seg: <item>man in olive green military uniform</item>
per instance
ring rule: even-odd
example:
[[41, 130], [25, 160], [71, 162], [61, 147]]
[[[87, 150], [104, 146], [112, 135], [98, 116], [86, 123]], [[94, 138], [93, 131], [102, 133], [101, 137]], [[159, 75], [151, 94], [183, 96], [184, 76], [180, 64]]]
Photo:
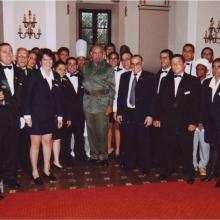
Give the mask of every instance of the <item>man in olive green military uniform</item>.
[[109, 114], [112, 112], [112, 105], [115, 93], [115, 87], [114, 70], [109, 64], [104, 61], [103, 56], [103, 49], [100, 45], [95, 45], [91, 51], [91, 61], [87, 62], [83, 67], [82, 72], [83, 76], [84, 96], [83, 102], [88, 132], [88, 136], [90, 147], [90, 154], [92, 162], [100, 161], [101, 165], [105, 166], [108, 165], [107, 137], [108, 135]]

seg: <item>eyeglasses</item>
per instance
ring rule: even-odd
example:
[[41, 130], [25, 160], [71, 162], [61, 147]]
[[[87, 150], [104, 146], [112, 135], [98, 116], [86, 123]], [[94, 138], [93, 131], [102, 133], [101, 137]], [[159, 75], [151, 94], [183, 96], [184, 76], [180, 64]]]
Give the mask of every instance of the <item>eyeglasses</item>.
[[137, 66], [135, 67], [139, 67], [143, 64], [140, 62], [136, 63], [131, 63], [131, 66], [133, 67]]

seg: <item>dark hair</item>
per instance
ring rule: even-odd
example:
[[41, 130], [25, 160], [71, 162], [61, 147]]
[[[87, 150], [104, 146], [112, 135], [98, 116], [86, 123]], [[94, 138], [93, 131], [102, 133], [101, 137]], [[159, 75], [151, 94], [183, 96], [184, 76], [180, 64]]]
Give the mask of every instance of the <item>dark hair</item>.
[[116, 56], [119, 61], [119, 54], [115, 51], [113, 52], [111, 52], [108, 56], [108, 58], [109, 60], [112, 55], [116, 55]]
[[76, 63], [77, 65], [78, 63], [77, 58], [73, 57], [69, 57], [66, 62], [67, 65], [70, 60], [74, 60]]
[[186, 47], [191, 47], [192, 50], [194, 54], [195, 51], [195, 48], [193, 44], [189, 43], [186, 43], [183, 47], [183, 51], [185, 48]]
[[104, 50], [105, 51], [106, 51], [108, 47], [112, 47], [114, 51], [116, 51], [116, 47], [115, 44], [111, 43], [109, 43], [105, 45]]
[[9, 43], [3, 42], [4, 43], [0, 43], [0, 48], [4, 46], [9, 46], [12, 50], [12, 47]]
[[126, 51], [122, 53], [120, 59], [122, 59], [123, 55], [126, 54], [130, 54], [131, 58], [133, 55], [130, 51]]
[[160, 54], [165, 53], [167, 53], [168, 54], [170, 59], [172, 59], [173, 55], [173, 52], [171, 50], [167, 49], [163, 49], [160, 53]]
[[38, 55], [38, 60], [41, 61], [44, 55], [46, 55], [50, 57], [53, 61], [54, 64], [55, 60], [55, 55], [54, 54], [50, 49], [46, 48], [42, 48], [41, 50], [40, 48], [40, 51]]
[[58, 55], [62, 52], [64, 51], [67, 52], [68, 56], [70, 52], [68, 48], [66, 47], [60, 47], [57, 52]]
[[140, 58], [142, 63], [143, 60], [143, 57], [141, 55], [137, 54], [136, 54], [131, 57], [133, 58]]
[[172, 59], [176, 58], [180, 58], [184, 64], [185, 62], [185, 60], [182, 54], [174, 54], [172, 58]]
[[217, 62], [220, 63], [220, 58], [216, 58], [216, 60], [215, 58], [212, 64], [212, 67], [215, 65], [213, 64]]
[[63, 65], [66, 66], [66, 64], [62, 61], [56, 61], [53, 66], [53, 68], [57, 68], [59, 65]]
[[203, 54], [205, 50], [210, 50], [212, 55], [213, 56], [214, 56], [214, 52], [212, 48], [208, 47], [206, 47], [202, 49], [201, 53], [201, 57], [203, 57]]
[[131, 54], [130, 49], [127, 45], [121, 45], [120, 48], [120, 53], [119, 51], [120, 57], [121, 60], [123, 54], [126, 52]]

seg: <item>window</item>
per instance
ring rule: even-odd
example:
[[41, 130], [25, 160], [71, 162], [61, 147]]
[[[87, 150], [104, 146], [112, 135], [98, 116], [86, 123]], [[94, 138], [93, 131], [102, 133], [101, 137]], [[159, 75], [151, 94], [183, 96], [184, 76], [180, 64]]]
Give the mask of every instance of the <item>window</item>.
[[111, 10], [99, 10], [81, 9], [79, 12], [79, 36], [80, 38], [85, 40], [88, 44], [89, 49], [92, 45], [97, 44], [106, 45], [106, 44], [111, 42]]

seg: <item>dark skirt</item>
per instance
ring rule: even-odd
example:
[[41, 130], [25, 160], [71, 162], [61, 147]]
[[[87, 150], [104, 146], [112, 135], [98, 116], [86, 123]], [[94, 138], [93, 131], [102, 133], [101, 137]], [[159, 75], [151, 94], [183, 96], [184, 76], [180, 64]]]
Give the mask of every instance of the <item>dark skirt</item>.
[[54, 129], [54, 119], [50, 119], [42, 121], [36, 120], [37, 119], [32, 119], [32, 128], [28, 127], [28, 133], [31, 135], [39, 135], [52, 134]]

